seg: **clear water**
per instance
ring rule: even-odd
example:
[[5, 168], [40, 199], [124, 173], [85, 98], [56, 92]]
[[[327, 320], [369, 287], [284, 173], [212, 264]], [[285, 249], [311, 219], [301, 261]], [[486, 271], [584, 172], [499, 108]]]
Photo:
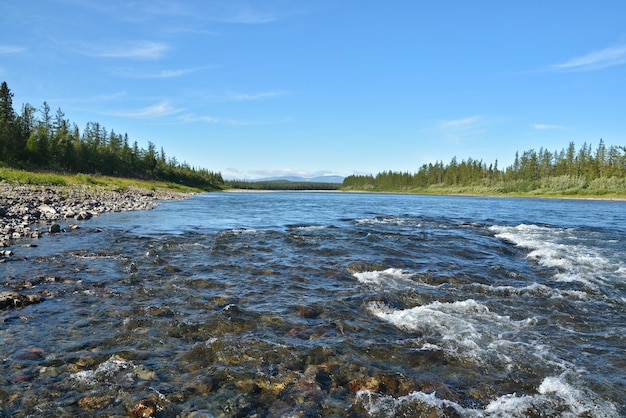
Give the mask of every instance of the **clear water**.
[[153, 416], [385, 416], [537, 416], [606, 417], [626, 415], [626, 202], [336, 193], [215, 193], [195, 195], [191, 200], [164, 202], [153, 211], [103, 215], [82, 224], [82, 229], [40, 239], [37, 247], [13, 247], [14, 257], [0, 266], [0, 289], [42, 294], [43, 303], [0, 313], [0, 406], [3, 416], [128, 416], [141, 403], [153, 406]]

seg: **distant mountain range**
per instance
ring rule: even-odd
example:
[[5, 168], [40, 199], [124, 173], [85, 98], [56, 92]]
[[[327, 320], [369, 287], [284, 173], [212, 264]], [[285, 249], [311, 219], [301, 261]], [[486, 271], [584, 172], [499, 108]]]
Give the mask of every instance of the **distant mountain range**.
[[284, 181], [293, 182], [304, 182], [327, 183], [343, 183], [344, 177], [340, 176], [320, 176], [308, 178], [296, 176], [283, 176], [281, 177], [271, 177], [252, 180], [250, 181], [257, 182]]

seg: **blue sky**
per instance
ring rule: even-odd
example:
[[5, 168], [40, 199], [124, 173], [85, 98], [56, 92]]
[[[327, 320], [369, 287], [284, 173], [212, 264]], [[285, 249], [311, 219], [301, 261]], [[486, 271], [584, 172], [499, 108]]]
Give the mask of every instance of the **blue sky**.
[[622, 1], [404, 1], [300, 0], [231, 1], [32, 0], [24, 2], [6, 1], [0, 2], [0, 76], [13, 92], [15, 109], [25, 102], [39, 108], [46, 100], [54, 112], [59, 107], [82, 129], [89, 120], [128, 136], [145, 148], [149, 140], [182, 162], [220, 172], [227, 178], [256, 178], [279, 174], [338, 175], [417, 170], [424, 163], [472, 158], [491, 163], [497, 159], [501, 168], [512, 163], [515, 152], [544, 147], [554, 151], [566, 148], [569, 142], [597, 144], [601, 137], [607, 145], [626, 145], [626, 3]]

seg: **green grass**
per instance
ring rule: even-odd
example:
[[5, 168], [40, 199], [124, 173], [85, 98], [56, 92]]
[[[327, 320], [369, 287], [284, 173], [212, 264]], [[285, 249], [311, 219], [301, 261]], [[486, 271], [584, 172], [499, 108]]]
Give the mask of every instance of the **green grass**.
[[563, 176], [544, 179], [537, 181], [520, 180], [496, 183], [488, 185], [479, 184], [463, 186], [459, 185], [451, 186], [434, 185], [423, 188], [412, 188], [388, 190], [378, 189], [372, 186], [355, 189], [342, 188], [343, 191], [353, 190], [358, 191], [427, 194], [496, 196], [525, 197], [582, 198], [605, 198], [626, 199], [626, 179], [616, 178], [600, 178], [588, 182]]
[[[373, 187], [363, 187], [360, 191], [379, 192], [393, 192], [427, 194], [449, 194], [495, 196], [548, 197], [611, 198], [626, 199], [626, 178], [599, 178], [588, 182], [578, 179], [572, 179], [566, 176], [548, 178], [537, 181], [527, 181], [521, 180], [495, 183], [490, 185], [449, 186], [431, 186], [426, 188], [394, 190], [378, 190]], [[74, 175], [45, 172], [33, 172], [0, 167], [0, 181], [45, 186], [60, 186], [83, 185], [125, 190], [132, 187], [150, 190], [162, 189], [186, 193], [202, 192], [203, 190], [174, 183], [93, 175], [79, 174]]]
[[112, 189], [125, 189], [133, 187], [150, 190], [162, 189], [180, 192], [189, 193], [202, 192], [203, 190], [174, 183], [143, 180], [114, 177], [92, 175], [88, 175], [80, 173], [74, 175], [43, 172], [34, 172], [4, 168], [0, 168], [0, 181], [5, 181], [24, 184], [48, 186], [61, 186], [82, 185], [102, 187]]

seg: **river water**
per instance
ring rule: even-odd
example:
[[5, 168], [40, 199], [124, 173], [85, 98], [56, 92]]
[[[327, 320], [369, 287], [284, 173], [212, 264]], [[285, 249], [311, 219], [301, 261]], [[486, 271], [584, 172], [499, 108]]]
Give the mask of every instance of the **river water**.
[[208, 193], [183, 201], [167, 201], [152, 211], [106, 214], [81, 224], [81, 229], [39, 239], [37, 246], [15, 245], [13, 258], [0, 266], [0, 289], [41, 294], [44, 302], [18, 310], [0, 311], [0, 408], [3, 416], [176, 416], [187, 417], [286, 416], [387, 417], [437, 416], [486, 417], [515, 416], [626, 417], [626, 202], [604, 201], [336, 193]]

